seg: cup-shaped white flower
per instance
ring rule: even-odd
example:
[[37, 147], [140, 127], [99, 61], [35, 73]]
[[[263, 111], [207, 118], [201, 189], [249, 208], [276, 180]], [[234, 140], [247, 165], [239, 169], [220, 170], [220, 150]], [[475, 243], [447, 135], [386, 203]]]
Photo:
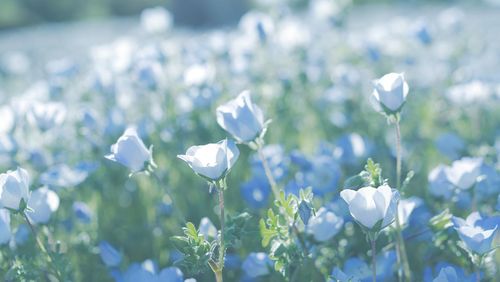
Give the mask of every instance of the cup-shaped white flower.
[[341, 196], [348, 205], [351, 216], [363, 227], [371, 231], [378, 231], [386, 227], [394, 221], [397, 204], [399, 197], [399, 193], [395, 190], [391, 189], [388, 185], [383, 185], [377, 188], [369, 187], [364, 187], [358, 190], [344, 189], [340, 194]]
[[374, 81], [374, 86], [373, 97], [386, 113], [391, 114], [396, 113], [400, 111], [406, 99], [406, 97], [409, 91], [409, 87], [404, 77], [404, 73], [389, 73], [378, 79]]
[[177, 157], [186, 162], [193, 170], [197, 174], [211, 181], [215, 181], [224, 177], [231, 169], [239, 157], [239, 151], [236, 145], [233, 141], [225, 139], [220, 141], [217, 143], [212, 143], [204, 145], [190, 147], [187, 151], [185, 155], [178, 155]]
[[481, 173], [482, 158], [470, 158], [466, 157], [459, 160], [454, 161], [451, 166], [447, 169], [446, 174], [449, 182], [455, 186], [461, 189], [468, 189], [472, 187], [476, 182]]
[[250, 92], [248, 91], [243, 91], [238, 97], [220, 106], [216, 110], [218, 124], [225, 130], [231, 134], [237, 141], [245, 143], [253, 141], [256, 138], [261, 134], [265, 126], [264, 117], [261, 109], [251, 101]]
[[37, 223], [46, 223], [50, 218], [53, 212], [57, 210], [59, 206], [60, 200], [58, 196], [55, 192], [51, 190], [46, 187], [42, 187], [34, 191], [33, 191], [28, 202], [28, 207], [32, 209], [32, 212], [27, 213], [27, 215], [32, 222]]
[[17, 210], [21, 207], [22, 199], [26, 205], [29, 198], [29, 176], [26, 170], [19, 167], [14, 171], [10, 171], [10, 170], [5, 173], [0, 174], [0, 206], [7, 208]]
[[111, 153], [104, 157], [108, 159], [119, 163], [127, 167], [134, 173], [146, 170], [148, 164], [150, 164], [154, 167], [155, 165], [152, 156], [152, 146], [148, 149], [138, 135], [136, 129], [130, 126], [117, 141], [116, 143], [111, 146]]

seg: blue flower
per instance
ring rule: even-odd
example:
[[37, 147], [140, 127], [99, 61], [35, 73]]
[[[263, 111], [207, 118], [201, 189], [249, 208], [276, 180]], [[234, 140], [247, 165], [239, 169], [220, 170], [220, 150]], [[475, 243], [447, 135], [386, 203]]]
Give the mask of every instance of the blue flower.
[[310, 219], [307, 225], [307, 232], [313, 235], [314, 239], [320, 242], [324, 242], [329, 240], [335, 236], [341, 229], [344, 222], [343, 218], [339, 217], [334, 213], [322, 207], [317, 211], [315, 216]]
[[260, 177], [254, 177], [241, 185], [241, 194], [243, 199], [247, 205], [254, 209], [258, 209], [266, 207], [267, 205], [270, 193], [270, 186], [267, 180]]
[[267, 254], [262, 252], [257, 253], [250, 253], [244, 261], [242, 265], [242, 269], [247, 276], [253, 278], [266, 275], [270, 273], [269, 271], [273, 268], [273, 264]]
[[116, 250], [113, 246], [106, 241], [101, 241], [99, 244], [100, 255], [103, 262], [104, 262], [106, 266], [111, 267], [115, 267], [119, 265], [122, 259], [122, 256], [120, 252]]
[[234, 137], [237, 141], [244, 143], [253, 141], [255, 138], [259, 137], [264, 129], [264, 117], [261, 109], [255, 104], [251, 100], [249, 91], [243, 91], [238, 97], [217, 108], [217, 121], [220, 126]]
[[27, 118], [29, 122], [33, 125], [38, 127], [42, 131], [46, 131], [50, 129], [61, 125], [65, 121], [66, 117], [66, 107], [61, 103], [52, 103], [34, 103], [30, 108], [27, 114]]
[[422, 22], [418, 22], [414, 28], [414, 32], [416, 37], [420, 40], [421, 43], [427, 45], [431, 43], [432, 42], [432, 38], [430, 34], [429, 30], [426, 24]]
[[[280, 182], [279, 181], [286, 177], [288, 172], [289, 166], [289, 159], [287, 155], [286, 155], [282, 146], [277, 144], [270, 144], [272, 145], [267, 145], [262, 148], [262, 153], [264, 156], [276, 181]], [[266, 178], [265, 172], [258, 154], [254, 154], [251, 159], [252, 170], [252, 174], [257, 177]]]
[[11, 236], [10, 219], [10, 213], [8, 210], [4, 209], [0, 209], [0, 246], [9, 242], [12, 235]]
[[459, 281], [458, 278], [456, 271], [453, 267], [445, 267], [441, 269], [438, 276], [434, 279], [433, 278], [433, 282], [457, 282]]
[[481, 167], [483, 162], [482, 158], [470, 158], [466, 157], [459, 160], [454, 161], [450, 167], [446, 171], [449, 182], [453, 184], [454, 186], [464, 190], [468, 189], [475, 185], [481, 173]]
[[447, 174], [447, 167], [444, 165], [440, 165], [430, 171], [428, 178], [429, 186], [429, 190], [431, 194], [438, 197], [442, 197], [445, 199], [449, 199], [453, 196], [455, 189], [454, 185], [449, 182]]
[[465, 220], [457, 217], [453, 217], [452, 221], [457, 232], [460, 238], [465, 244], [470, 251], [477, 253], [481, 255], [489, 252], [492, 248], [492, 243], [495, 237], [498, 226], [500, 223], [500, 217], [483, 218], [479, 212], [473, 212]]
[[[372, 274], [371, 267], [365, 262], [359, 258], [355, 257], [353, 258], [349, 258], [344, 264], [343, 270], [338, 267], [333, 268], [331, 275], [334, 279], [334, 281], [347, 282], [367, 282], [372, 281]], [[393, 267], [396, 261], [396, 255], [394, 251], [390, 251], [379, 254], [376, 259], [377, 275], [377, 280], [385, 281], [392, 276], [393, 272]]]
[[86, 203], [76, 201], [78, 202], [74, 202], [72, 207], [75, 215], [77, 219], [78, 219], [84, 223], [88, 223], [87, 224], [91, 222], [93, 216], [92, 212]]
[[183, 282], [184, 280], [184, 276], [182, 272], [179, 268], [175, 267], [167, 267], [169, 268], [165, 268], [159, 273], [157, 282], [158, 281], [165, 282]]
[[193, 170], [197, 174], [210, 180], [218, 180], [224, 177], [231, 169], [239, 157], [239, 151], [236, 145], [233, 141], [225, 139], [216, 143], [206, 144], [208, 145], [192, 146], [187, 150], [185, 155], [178, 155], [177, 157], [186, 162]]
[[[467, 282], [472, 282], [476, 281], [475, 274], [467, 274], [464, 270], [464, 269], [453, 264], [452, 264], [445, 262], [438, 262], [434, 268], [434, 275], [432, 274], [432, 270], [430, 267], [426, 267], [424, 274], [423, 281], [426, 282], [432, 282], [434, 281], [433, 277], [438, 276], [439, 276], [442, 271], [444, 270], [445, 278], [447, 273], [452, 275], [449, 277], [453, 277], [453, 276], [452, 272], [455, 272], [457, 276], [457, 277], [461, 279], [456, 281]], [[450, 269], [450, 268], [454, 270], [452, 271]], [[448, 269], [446, 270], [443, 269]]]
[[73, 187], [77, 186], [84, 181], [89, 175], [88, 171], [77, 168], [72, 168], [67, 165], [63, 164], [59, 164], [50, 168], [49, 170], [43, 173], [40, 177], [40, 181], [41, 183], [49, 186], [65, 188]]
[[365, 159], [368, 154], [370, 150], [370, 145], [360, 135], [355, 133], [351, 133], [340, 137], [335, 144], [336, 146], [334, 153], [335, 157], [339, 159], [343, 163], [353, 165], [357, 164], [360, 160]]
[[319, 196], [324, 195], [328, 193], [336, 191], [340, 177], [341, 177], [341, 171], [339, 166], [333, 157], [325, 155], [321, 155], [313, 158], [313, 166], [310, 170], [303, 172], [303, 186], [302, 188], [310, 186], [312, 187], [314, 194]]
[[465, 144], [463, 140], [457, 135], [453, 133], [444, 133], [439, 135], [435, 142], [437, 149], [451, 160], [457, 159], [465, 148]]
[[500, 175], [497, 171], [493, 166], [483, 163], [480, 169], [480, 174], [483, 179], [477, 183], [474, 188], [474, 192], [476, 197], [481, 200], [487, 200], [491, 198], [491, 196], [498, 194], [500, 191]]

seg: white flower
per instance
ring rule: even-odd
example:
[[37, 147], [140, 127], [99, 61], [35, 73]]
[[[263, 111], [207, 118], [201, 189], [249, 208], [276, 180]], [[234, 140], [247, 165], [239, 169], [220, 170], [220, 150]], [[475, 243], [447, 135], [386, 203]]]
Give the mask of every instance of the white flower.
[[462, 158], [462, 159], [454, 161], [451, 166], [447, 169], [446, 173], [449, 181], [451, 183], [455, 186], [461, 189], [468, 189], [472, 187], [476, 182], [480, 174], [480, 170], [482, 163], [482, 158]]
[[55, 192], [51, 190], [46, 187], [42, 187], [34, 191], [33, 191], [28, 202], [28, 206], [34, 211], [27, 214], [31, 221], [38, 223], [45, 223], [49, 221], [51, 214], [57, 210], [59, 206], [60, 200], [58, 196]]
[[264, 117], [260, 108], [251, 101], [250, 92], [248, 91], [244, 91], [238, 95], [238, 97], [220, 106], [216, 109], [218, 123], [222, 128], [228, 132], [236, 139], [241, 142], [250, 142], [260, 135], [264, 127]]
[[[404, 227], [406, 226], [410, 217], [414, 210], [418, 207], [423, 203], [422, 199], [421, 199], [417, 197], [411, 197], [407, 199], [401, 199], [398, 205], [398, 214], [401, 226]], [[394, 222], [391, 226], [392, 227], [396, 227]]]
[[10, 171], [10, 170], [5, 173], [0, 174], [0, 206], [8, 208], [18, 210], [20, 207], [21, 200], [24, 200], [27, 204], [29, 196], [29, 176], [26, 170], [18, 167], [16, 171]]
[[133, 173], [145, 170], [147, 162], [154, 164], [152, 157], [152, 147], [148, 150], [138, 135], [135, 128], [129, 127], [124, 133], [118, 140], [116, 143], [111, 146], [111, 154], [106, 155], [105, 158], [119, 163], [129, 168]]
[[406, 97], [409, 91], [409, 87], [404, 77], [404, 73], [390, 73], [385, 75], [379, 79], [374, 81], [374, 86], [373, 97], [384, 110], [387, 109], [391, 112], [398, 112], [401, 108], [406, 99]]
[[399, 199], [399, 194], [397, 191], [393, 190], [387, 185], [383, 185], [377, 188], [369, 187], [364, 187], [356, 191], [355, 190], [347, 189], [341, 191], [340, 195], [348, 205], [351, 216], [360, 224], [368, 229], [372, 229], [378, 224], [380, 224], [380, 229], [382, 229], [394, 221], [397, 203]]
[[212, 143], [204, 145], [190, 147], [187, 151], [185, 155], [178, 155], [177, 157], [183, 160], [192, 168], [194, 172], [203, 177], [213, 180], [217, 180], [226, 175], [235, 163], [239, 155], [239, 150], [233, 141], [225, 139], [216, 143]]

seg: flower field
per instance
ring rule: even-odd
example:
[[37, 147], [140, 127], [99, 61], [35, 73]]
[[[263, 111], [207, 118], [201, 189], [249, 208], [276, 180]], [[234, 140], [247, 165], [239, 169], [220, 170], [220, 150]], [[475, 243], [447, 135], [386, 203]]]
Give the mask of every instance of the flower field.
[[315, 0], [298, 10], [282, 1], [261, 1], [233, 26], [195, 29], [175, 25], [173, 14], [163, 7], [149, 8], [133, 19], [75, 24], [70, 28], [59, 25], [0, 32], [0, 276], [2, 281], [117, 281], [122, 282], [205, 281], [500, 281], [500, 56], [500, 8], [491, 3], [451, 5], [436, 4], [388, 5], [355, 5], [348, 1]]

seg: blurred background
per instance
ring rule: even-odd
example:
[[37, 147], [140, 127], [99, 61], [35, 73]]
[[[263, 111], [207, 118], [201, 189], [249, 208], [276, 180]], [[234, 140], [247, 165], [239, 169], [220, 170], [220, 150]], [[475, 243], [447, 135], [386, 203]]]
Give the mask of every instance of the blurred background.
[[[156, 6], [163, 6], [170, 10], [174, 16], [175, 24], [193, 26], [206, 26], [223, 25], [236, 23], [243, 13], [253, 7], [261, 5], [268, 5], [272, 2], [286, 2], [290, 7], [298, 9], [308, 6], [309, 0], [209, 0], [89, 0], [85, 1], [75, 0], [0, 0], [0, 29], [6, 29], [16, 27], [33, 25], [45, 23], [86, 20], [91, 19], [103, 19], [113, 17], [125, 17], [137, 15], [145, 8]], [[453, 4], [459, 2], [477, 3], [482, 1], [472, 0], [459, 1], [449, 0], [352, 0], [354, 5], [382, 3], [393, 4]], [[482, 0], [487, 3], [500, 4], [500, 0]]]

